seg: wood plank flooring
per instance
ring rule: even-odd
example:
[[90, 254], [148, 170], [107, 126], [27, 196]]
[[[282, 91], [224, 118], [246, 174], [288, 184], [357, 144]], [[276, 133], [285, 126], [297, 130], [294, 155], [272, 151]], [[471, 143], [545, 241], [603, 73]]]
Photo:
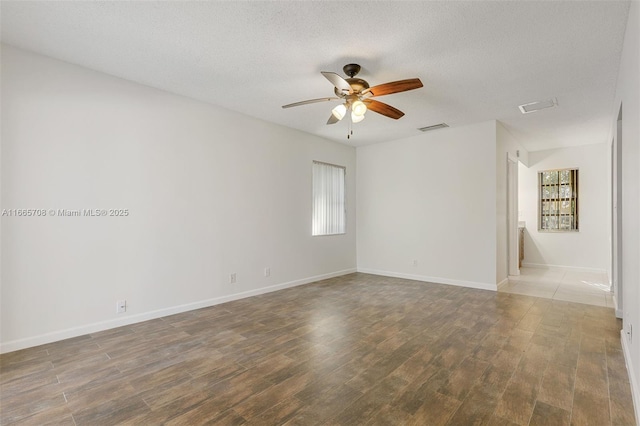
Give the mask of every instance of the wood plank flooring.
[[137, 425], [255, 424], [259, 425], [635, 425], [627, 372], [620, 344], [620, 323], [610, 308], [362, 274], [350, 275], [19, 351], [0, 356], [0, 424]]

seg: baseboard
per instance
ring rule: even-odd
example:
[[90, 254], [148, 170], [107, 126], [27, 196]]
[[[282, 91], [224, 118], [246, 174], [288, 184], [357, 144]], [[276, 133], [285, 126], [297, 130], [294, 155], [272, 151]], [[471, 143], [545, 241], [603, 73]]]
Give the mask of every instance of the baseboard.
[[606, 269], [579, 267], [570, 266], [562, 265], [544, 264], [530, 263], [523, 262], [522, 266], [525, 267], [540, 269], [565, 270], [577, 272], [603, 273], [607, 273]]
[[504, 279], [497, 284], [497, 288], [498, 290], [503, 286], [507, 284], [509, 282], [508, 277]]
[[261, 288], [209, 299], [156, 310], [116, 319], [98, 322], [48, 333], [36, 336], [0, 343], [0, 354], [5, 353], [84, 335], [166, 316], [217, 305], [231, 301], [276, 291], [356, 272], [355, 268], [309, 277]]
[[631, 361], [631, 354], [625, 331], [621, 329], [621, 342], [629, 379], [631, 386], [631, 390], [633, 403], [635, 412], [636, 424], [640, 424], [640, 388], [635, 376], [633, 363]]
[[396, 272], [379, 270], [364, 268], [358, 268], [357, 271], [362, 273], [406, 279], [420, 281], [457, 286], [473, 288], [493, 291], [497, 291], [497, 285], [493, 283], [486, 283], [458, 280], [454, 280], [446, 278], [426, 276]]
[[617, 296], [614, 294], [612, 294], [612, 298], [614, 306], [615, 316], [616, 318], [621, 319], [623, 318], [623, 314], [622, 309], [619, 309], [618, 304]]

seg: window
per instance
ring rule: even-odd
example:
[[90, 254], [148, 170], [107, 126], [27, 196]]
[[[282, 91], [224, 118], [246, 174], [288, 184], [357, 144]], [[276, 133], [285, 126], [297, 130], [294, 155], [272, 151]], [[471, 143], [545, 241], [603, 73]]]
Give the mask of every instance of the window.
[[559, 170], [551, 170], [539, 172], [539, 222], [538, 229], [541, 231], [578, 231], [578, 169], [563, 169]]
[[346, 170], [345, 167], [314, 161], [313, 164], [313, 189], [312, 236], [342, 234], [346, 233], [345, 179]]

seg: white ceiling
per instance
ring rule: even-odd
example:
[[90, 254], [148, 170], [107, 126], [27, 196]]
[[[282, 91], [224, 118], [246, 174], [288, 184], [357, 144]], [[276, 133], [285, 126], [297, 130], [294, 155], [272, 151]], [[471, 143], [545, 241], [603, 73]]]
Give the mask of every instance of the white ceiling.
[[[113, 75], [229, 108], [267, 121], [294, 128], [340, 142], [359, 145], [392, 140], [419, 134], [418, 128], [446, 121], [451, 127], [498, 118], [528, 150], [607, 142], [613, 112], [614, 93], [629, 5], [628, 1], [531, 1], [323, 2], [238, 2], [87, 2], [25, 2], [1, 1], [2, 42]], [[354, 137], [347, 142], [347, 121], [329, 126], [325, 124], [334, 103], [319, 103], [282, 110], [281, 105], [303, 100], [334, 95], [332, 86], [319, 71], [342, 72], [342, 65], [354, 62], [363, 66], [360, 76], [373, 85], [408, 78], [420, 77], [425, 88], [376, 98], [407, 113], [397, 121], [369, 112], [364, 122], [354, 125]], [[525, 115], [520, 114], [517, 105], [557, 97], [560, 107]]]

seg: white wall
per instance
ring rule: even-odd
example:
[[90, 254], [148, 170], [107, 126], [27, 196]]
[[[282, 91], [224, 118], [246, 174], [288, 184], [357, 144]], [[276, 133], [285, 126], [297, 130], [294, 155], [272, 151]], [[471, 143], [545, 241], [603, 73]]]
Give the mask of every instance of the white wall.
[[[610, 204], [609, 192], [610, 180], [610, 146], [606, 143], [601, 144], [533, 152], [529, 152], [529, 168], [521, 164], [519, 168], [519, 207], [521, 219], [526, 222], [523, 266], [556, 266], [606, 272], [609, 264]], [[539, 232], [537, 216], [538, 212], [538, 172], [544, 170], [575, 167], [579, 168], [579, 232]]]
[[496, 125], [494, 120], [477, 124], [438, 130], [401, 140], [357, 148], [357, 251], [359, 271], [496, 290], [496, 194]]
[[[224, 301], [355, 270], [355, 149], [189, 99], [9, 47], [2, 46], [2, 208], [7, 209], [25, 208], [40, 209], [129, 209], [129, 217], [2, 217], [1, 351], [7, 351]], [[312, 159], [347, 166], [348, 234], [341, 236], [311, 237], [311, 169]], [[119, 298], [128, 300], [128, 313], [117, 315], [114, 306]], [[230, 272], [237, 273], [237, 285], [228, 284]], [[264, 267], [271, 267], [271, 277], [263, 277]]]
[[496, 282], [499, 284], [508, 278], [508, 204], [507, 192], [508, 188], [507, 181], [507, 155], [528, 165], [528, 152], [510, 133], [500, 122], [496, 122], [496, 234], [497, 232], [496, 241]]
[[[616, 98], [612, 111], [611, 134], [616, 135], [618, 110], [622, 104], [622, 277], [623, 325], [622, 342], [630, 374], [636, 412], [636, 417], [640, 422], [640, 336], [640, 267], [640, 172], [640, 88], [640, 5], [637, 1], [631, 3], [616, 90]], [[634, 336], [630, 335], [633, 328]]]

